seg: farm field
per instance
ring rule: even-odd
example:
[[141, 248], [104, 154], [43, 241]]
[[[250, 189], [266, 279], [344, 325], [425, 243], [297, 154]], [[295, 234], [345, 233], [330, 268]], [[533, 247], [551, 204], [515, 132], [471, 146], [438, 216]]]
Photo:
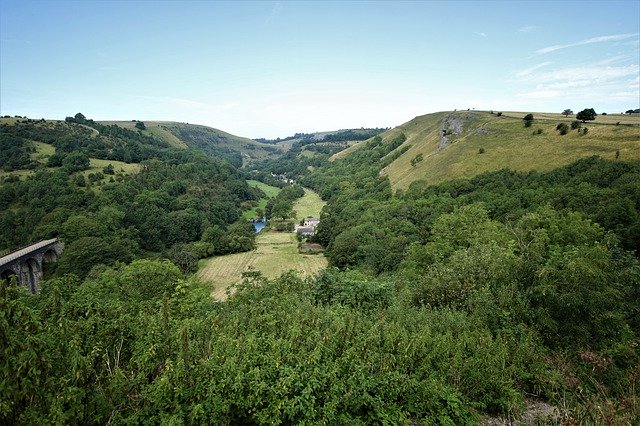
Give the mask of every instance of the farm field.
[[[197, 277], [212, 283], [212, 296], [220, 301], [228, 297], [225, 290], [242, 279], [242, 273], [248, 270], [260, 271], [267, 278], [278, 278], [282, 273], [292, 270], [298, 271], [304, 276], [312, 275], [327, 267], [327, 259], [321, 254], [310, 255], [298, 253], [298, 242], [294, 233], [272, 231], [266, 229], [256, 237], [256, 249], [250, 252], [239, 253], [211, 258], [201, 261]], [[305, 195], [298, 200], [294, 207], [297, 214], [297, 220], [310, 216], [318, 218], [324, 203], [316, 193], [305, 188]], [[273, 189], [279, 189], [251, 180], [248, 185], [254, 186], [263, 185], [267, 186], [265, 192], [274, 194]]]
[[250, 252], [240, 253], [210, 258], [203, 261], [204, 265], [200, 269], [198, 273], [199, 278], [212, 283], [212, 296], [220, 301], [227, 298], [226, 289], [242, 279], [242, 273], [248, 270], [260, 271], [267, 278], [276, 278], [286, 271], [293, 270], [297, 271], [304, 275], [311, 275], [327, 267], [327, 259], [321, 255], [306, 255], [298, 253], [295, 234], [270, 231], [264, 231], [258, 235], [256, 240], [257, 248]]
[[317, 193], [306, 188], [305, 189], [305, 195], [302, 197], [295, 203], [293, 208], [296, 213], [296, 221], [299, 222], [303, 219], [309, 217], [314, 217], [319, 218], [321, 210], [325, 203], [320, 197]]

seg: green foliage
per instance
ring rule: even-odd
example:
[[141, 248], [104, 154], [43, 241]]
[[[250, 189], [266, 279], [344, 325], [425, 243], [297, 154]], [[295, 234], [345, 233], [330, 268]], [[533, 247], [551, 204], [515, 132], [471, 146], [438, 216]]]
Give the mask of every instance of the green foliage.
[[415, 167], [417, 163], [422, 162], [424, 158], [422, 153], [418, 153], [411, 161], [412, 168], [413, 167]]
[[62, 160], [61, 164], [65, 171], [69, 174], [88, 169], [90, 164], [88, 156], [80, 152], [74, 152], [65, 156]]
[[533, 114], [529, 113], [526, 115], [525, 115], [523, 119], [524, 123], [524, 127], [531, 127], [531, 126], [533, 122], [534, 118]]
[[567, 109], [563, 110], [562, 114], [566, 116], [574, 114], [572, 113], [574, 112], [570, 109]]
[[576, 114], [576, 118], [584, 123], [584, 122], [589, 121], [595, 120], [595, 119], [597, 115], [594, 109], [593, 108], [589, 108], [581, 111]]
[[571, 129], [573, 130], [581, 128], [581, 122], [579, 120], [575, 120], [571, 122]]
[[556, 127], [556, 129], [559, 133], [561, 135], [565, 135], [567, 134], [569, 130], [569, 126], [565, 123], [559, 123]]

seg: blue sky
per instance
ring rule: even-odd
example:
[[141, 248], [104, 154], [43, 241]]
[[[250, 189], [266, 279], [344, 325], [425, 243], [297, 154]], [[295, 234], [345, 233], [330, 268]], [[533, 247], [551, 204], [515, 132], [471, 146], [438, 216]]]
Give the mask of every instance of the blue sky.
[[43, 1], [37, 2], [0, 0], [0, 114], [59, 119], [80, 112], [95, 120], [171, 120], [204, 124], [246, 137], [281, 137], [296, 133], [359, 127], [393, 127], [420, 115], [443, 110], [466, 109], [560, 112], [567, 107], [575, 111], [592, 106], [599, 112], [614, 113], [640, 107], [640, 1], [616, 1], [380, 2], [223, 2]]

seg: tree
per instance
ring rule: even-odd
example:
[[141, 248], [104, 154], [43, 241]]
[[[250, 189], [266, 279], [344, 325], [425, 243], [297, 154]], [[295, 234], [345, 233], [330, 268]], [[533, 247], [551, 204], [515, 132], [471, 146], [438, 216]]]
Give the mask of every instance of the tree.
[[573, 115], [573, 111], [570, 109], [566, 109], [561, 113], [567, 117], [569, 115]]
[[142, 130], [146, 130], [146, 126], [145, 125], [142, 121], [137, 121], [135, 125], [135, 128]]
[[575, 117], [583, 122], [595, 120], [597, 114], [593, 108], [589, 108], [581, 111]]
[[84, 170], [88, 169], [90, 165], [90, 161], [86, 154], [77, 151], [68, 155], [62, 159], [62, 165], [65, 170], [70, 174], [75, 172]]
[[530, 127], [531, 126], [534, 119], [533, 114], [529, 113], [530, 114], [525, 115], [523, 119], [525, 128], [526, 127]]

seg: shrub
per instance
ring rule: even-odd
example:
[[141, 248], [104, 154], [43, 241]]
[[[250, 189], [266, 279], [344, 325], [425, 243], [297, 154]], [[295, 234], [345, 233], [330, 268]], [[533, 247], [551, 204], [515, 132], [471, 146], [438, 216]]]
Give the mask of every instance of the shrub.
[[561, 123], [556, 126], [556, 130], [559, 131], [560, 135], [565, 135], [567, 134], [569, 130], [569, 126], [565, 123]]
[[482, 147], [480, 147], [478, 153], [481, 154], [485, 153], [485, 149]]
[[581, 126], [581, 122], [577, 120], [573, 120], [571, 124], [571, 128], [572, 130], [579, 129]]

